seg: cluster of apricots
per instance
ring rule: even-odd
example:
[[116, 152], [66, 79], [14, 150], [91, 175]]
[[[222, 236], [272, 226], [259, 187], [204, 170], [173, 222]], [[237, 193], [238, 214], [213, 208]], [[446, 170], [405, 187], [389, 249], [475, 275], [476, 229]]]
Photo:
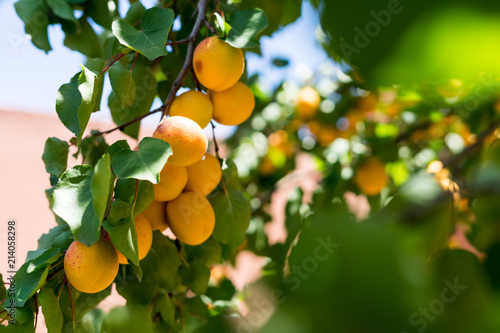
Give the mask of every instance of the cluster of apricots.
[[[208, 147], [208, 140], [203, 130], [213, 119], [222, 125], [239, 125], [249, 118], [255, 106], [255, 99], [249, 87], [239, 81], [244, 71], [244, 56], [241, 50], [233, 47], [216, 37], [209, 37], [199, 43], [193, 55], [193, 67], [200, 83], [208, 89], [208, 93], [190, 90], [177, 97], [170, 107], [169, 116], [163, 119], [151, 136], [169, 142], [172, 152], [160, 174], [160, 182], [154, 185], [154, 200], [144, 212], [135, 217], [139, 261], [146, 256], [152, 245], [152, 234], [154, 230], [164, 231], [169, 227], [178, 240], [186, 244], [193, 245], [201, 244], [211, 236], [215, 226], [215, 216], [212, 206], [206, 197], [217, 187], [222, 177], [221, 165], [216, 157], [206, 152]], [[127, 264], [127, 259], [113, 245], [109, 239], [103, 238], [89, 247], [76, 240], [69, 246], [64, 259], [65, 272], [70, 283], [78, 290], [88, 293], [96, 293], [106, 288], [112, 283], [118, 272], [119, 264]]]

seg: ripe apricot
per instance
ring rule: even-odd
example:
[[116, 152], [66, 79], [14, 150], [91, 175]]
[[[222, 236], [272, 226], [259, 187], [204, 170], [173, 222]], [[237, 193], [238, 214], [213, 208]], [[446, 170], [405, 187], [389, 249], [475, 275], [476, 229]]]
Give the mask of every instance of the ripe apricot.
[[[138, 214], [134, 219], [137, 237], [138, 252], [139, 260], [142, 260], [148, 253], [151, 248], [152, 244], [153, 237], [151, 225], [145, 216]], [[127, 258], [119, 251], [117, 249], [118, 258], [120, 264], [128, 264]]]
[[64, 258], [64, 268], [68, 281], [78, 290], [85, 293], [96, 293], [105, 289], [112, 283], [118, 272], [119, 265], [117, 252], [111, 242], [103, 238], [98, 241], [89, 247], [75, 239], [69, 247]]
[[169, 225], [172, 231], [177, 238], [184, 243], [191, 245], [197, 245], [202, 243], [210, 237], [214, 229], [215, 223], [215, 217], [213, 209], [210, 203], [202, 194], [195, 192], [184, 192], [176, 199], [167, 203], [166, 211]]
[[191, 90], [182, 94], [175, 99], [172, 104], [169, 113], [170, 116], [184, 116], [196, 122], [201, 128], [205, 128], [210, 122], [212, 118], [213, 108], [212, 104], [208, 96], [200, 91]]
[[168, 224], [166, 218], [166, 202], [162, 202], [153, 200], [146, 210], [140, 214], [144, 215], [149, 222], [151, 226], [152, 231], [157, 230], [163, 231], [168, 228]]
[[206, 151], [208, 145], [208, 141], [206, 135], [198, 124], [192, 120], [181, 116], [174, 116], [163, 119], [162, 121], [158, 126], [153, 134], [153, 137], [161, 139], [169, 143], [172, 149], [173, 154], [168, 159], [167, 163], [179, 166], [185, 166], [193, 164], [202, 158]]
[[239, 81], [235, 85], [223, 91], [209, 91], [209, 96], [213, 105], [213, 118], [222, 125], [239, 125], [249, 118], [255, 106], [255, 99], [253, 94], [249, 87]]
[[354, 180], [359, 189], [364, 193], [368, 195], [375, 195], [379, 193], [387, 184], [387, 176], [385, 172], [385, 168], [383, 164], [379, 159], [374, 157], [370, 157], [365, 160], [362, 165], [358, 167], [355, 173]]
[[244, 68], [244, 56], [242, 50], [233, 47], [215, 36], [204, 39], [199, 43], [194, 52], [193, 57], [193, 67], [199, 82], [209, 89], [216, 91], [221, 91], [229, 88], [237, 82], [243, 74]]
[[298, 93], [296, 109], [298, 116], [305, 119], [312, 118], [316, 114], [320, 104], [321, 100], [319, 95], [315, 89], [311, 87], [303, 87]]
[[185, 186], [188, 180], [188, 174], [186, 170], [186, 167], [173, 165], [167, 162], [160, 173], [160, 182], [157, 184], [153, 184], [154, 190], [154, 200], [159, 201], [169, 201], [174, 199], [181, 193]]
[[220, 164], [216, 157], [208, 153], [206, 153], [202, 159], [193, 165], [186, 167], [187, 173], [187, 182], [185, 190], [197, 192], [205, 196], [211, 193], [218, 185], [222, 177], [222, 172]]

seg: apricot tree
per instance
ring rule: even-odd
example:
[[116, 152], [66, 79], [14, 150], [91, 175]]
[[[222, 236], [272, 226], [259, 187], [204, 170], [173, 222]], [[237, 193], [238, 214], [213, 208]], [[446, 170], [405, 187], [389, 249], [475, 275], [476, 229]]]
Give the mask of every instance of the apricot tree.
[[[15, 276], [15, 283], [0, 286], [1, 321], [11, 323], [4, 330], [33, 332], [41, 308], [49, 332], [386, 332], [499, 332], [500, 226], [498, 218], [500, 178], [500, 97], [497, 43], [500, 5], [489, 1], [368, 1], [312, 0], [321, 21], [316, 36], [331, 59], [302, 80], [286, 80], [268, 89], [259, 82], [259, 74], [249, 77], [245, 69], [246, 52], [259, 52], [259, 33], [269, 35], [294, 21], [301, 15], [301, 0], [161, 1], [149, 10], [135, 0], [122, 13], [119, 1], [79, 0], [55, 1], [19, 0], [15, 7], [36, 47], [49, 52], [47, 25], [60, 25], [65, 35], [64, 45], [88, 57], [78, 73], [57, 91], [56, 113], [74, 137], [68, 141], [49, 137], [42, 157], [51, 182], [46, 194], [58, 225], [42, 236]], [[242, 252], [263, 258], [259, 280], [237, 288], [227, 273]], [[161, 124], [132, 150], [126, 141], [107, 142], [107, 134], [119, 130], [137, 140], [141, 119], [161, 112]], [[100, 110], [104, 80], [109, 80], [112, 91], [106, 99], [116, 126], [105, 131], [85, 131], [92, 114]], [[97, 306], [115, 289], [127, 302], [106, 313]], [[213, 130], [216, 124], [239, 125], [221, 149]], [[272, 220], [283, 221], [285, 233], [272, 234]], [[288, 67], [287, 58], [272, 59], [275, 66]], [[68, 158], [76, 158], [79, 164], [68, 169]], [[160, 108], [151, 110], [156, 97], [163, 101]]]

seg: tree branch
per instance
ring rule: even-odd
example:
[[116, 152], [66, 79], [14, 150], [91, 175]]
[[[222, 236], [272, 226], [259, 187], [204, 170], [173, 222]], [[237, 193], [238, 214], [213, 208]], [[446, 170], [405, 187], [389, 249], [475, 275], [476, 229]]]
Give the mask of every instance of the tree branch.
[[117, 130], [121, 130], [130, 125], [147, 117], [148, 116], [159, 112], [162, 111], [162, 107], [155, 109], [148, 112], [140, 116], [135, 118], [130, 121], [118, 126], [108, 130], [100, 132], [96, 132], [90, 135], [95, 136], [99, 136], [110, 133]]
[[[208, 0], [199, 0], [197, 8], [197, 16], [192, 30], [188, 38], [177, 41], [167, 42], [166, 45], [173, 45], [188, 44], [188, 48], [185, 61], [181, 70], [173, 84], [170, 92], [162, 106], [138, 117], [130, 121], [109, 130], [93, 133], [92, 136], [98, 136], [107, 134], [117, 130], [122, 130], [126, 127], [150, 115], [158, 112], [162, 112], [162, 119], [167, 115], [171, 104], [178, 91], [181, 87], [186, 76], [192, 68], [192, 60], [196, 41], [199, 35], [200, 31], [205, 19], [205, 14]], [[106, 68], [107, 69], [113, 64], [109, 64]]]
[[195, 45], [197, 39], [205, 19], [205, 15], [207, 4], [207, 0], [199, 0], [197, 8], [197, 17], [190, 35], [186, 40], [189, 40], [186, 58], [181, 70], [173, 84], [170, 92], [161, 108], [162, 108], [162, 119], [167, 115], [171, 104], [176, 94], [181, 87], [184, 80], [186, 76], [190, 70], [192, 66], [192, 61]]
[[448, 168], [452, 168], [456, 167], [458, 163], [459, 163], [466, 157], [474, 153], [481, 148], [485, 139], [497, 129], [500, 125], [500, 119], [492, 122], [488, 128], [477, 136], [476, 142], [469, 146], [459, 153], [444, 161], [443, 162], [443, 167]]

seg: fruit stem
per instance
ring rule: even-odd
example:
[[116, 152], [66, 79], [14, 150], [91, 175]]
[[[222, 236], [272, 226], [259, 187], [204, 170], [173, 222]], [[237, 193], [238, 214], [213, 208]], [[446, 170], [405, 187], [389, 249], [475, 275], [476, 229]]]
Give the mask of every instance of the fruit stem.
[[[222, 159], [220, 156], [219, 151], [219, 147], [216, 139], [215, 132], [215, 127], [216, 127], [213, 121], [210, 122], [210, 123], [212, 127], [212, 131], [214, 146], [216, 156], [220, 164], [221, 163], [222, 165]], [[224, 177], [222, 177], [221, 180], [221, 182], [226, 198], [228, 198], [228, 192], [227, 187], [225, 183]]]
[[76, 323], [75, 316], [74, 305], [72, 297], [70, 285], [69, 281], [68, 280], [66, 284], [67, 286], [69, 295], [71, 306], [72, 313], [73, 331], [77, 330], [76, 329]]
[[202, 92], [202, 88], [200, 83], [197, 77], [193, 67], [192, 66], [190, 71], [196, 86], [197, 90], [201, 92]]
[[118, 56], [107, 65], [106, 66], [101, 72], [101, 74], [105, 73], [112, 65], [118, 61], [124, 56], [126, 55], [124, 53], [120, 53]]
[[130, 72], [132, 72], [138, 57], [138, 54], [140, 53], [136, 52], [133, 63], [131, 67]]
[[186, 55], [186, 58], [181, 70], [173, 84], [170, 92], [161, 108], [162, 110], [162, 115], [161, 120], [168, 114], [171, 104], [178, 91], [181, 87], [184, 80], [187, 74], [190, 70], [192, 66], [193, 55], [195, 47], [195, 43], [199, 35], [202, 26], [205, 19], [207, 4], [207, 0], [199, 0], [197, 8], [197, 17], [192, 30], [188, 38], [188, 47]]

